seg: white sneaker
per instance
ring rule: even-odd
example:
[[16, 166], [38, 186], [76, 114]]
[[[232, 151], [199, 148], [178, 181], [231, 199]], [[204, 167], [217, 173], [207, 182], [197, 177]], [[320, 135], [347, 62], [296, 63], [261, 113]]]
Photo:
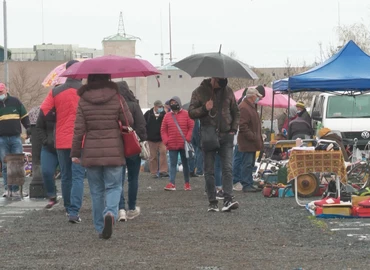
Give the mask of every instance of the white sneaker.
[[6, 198], [8, 196], [8, 192], [6, 191], [5, 191], [2, 196], [4, 198]]
[[[13, 197], [20, 197], [21, 195], [20, 191], [15, 191], [17, 192], [12, 192], [11, 195]], [[28, 197], [29, 195], [27, 193], [23, 192], [23, 197]]]
[[233, 185], [233, 190], [238, 191], [242, 191], [243, 187], [240, 182], [237, 183]]
[[135, 218], [140, 215], [140, 207], [137, 206], [135, 210], [129, 210], [127, 213], [127, 219], [130, 219], [131, 220]]
[[124, 209], [120, 209], [118, 215], [119, 215], [118, 220], [119, 221], [123, 222], [127, 221], [126, 212]]

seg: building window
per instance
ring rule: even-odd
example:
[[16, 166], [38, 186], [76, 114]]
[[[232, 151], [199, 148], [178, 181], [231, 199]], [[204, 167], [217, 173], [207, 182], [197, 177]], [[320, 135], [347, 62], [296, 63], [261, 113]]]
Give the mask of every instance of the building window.
[[155, 77], [158, 79], [161, 77], [158, 75]]
[[182, 78], [184, 76], [180, 75], [179, 74], [179, 78]]
[[272, 76], [275, 76], [275, 72], [272, 72]]
[[264, 73], [259, 74], [262, 76], [260, 77], [264, 77]]
[[284, 73], [285, 78], [287, 75], [287, 73]]
[[171, 75], [168, 75], [169, 80], [171, 77]]

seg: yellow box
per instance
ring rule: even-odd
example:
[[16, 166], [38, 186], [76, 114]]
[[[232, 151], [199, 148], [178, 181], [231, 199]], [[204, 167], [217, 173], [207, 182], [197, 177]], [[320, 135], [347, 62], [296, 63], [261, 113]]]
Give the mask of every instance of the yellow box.
[[363, 201], [368, 200], [370, 199], [370, 196], [360, 196], [352, 195], [352, 205], [353, 207], [357, 207], [359, 203]]
[[326, 204], [328, 205], [323, 205], [323, 208], [322, 213], [325, 214], [334, 215], [351, 216], [352, 214], [352, 205], [334, 204]]

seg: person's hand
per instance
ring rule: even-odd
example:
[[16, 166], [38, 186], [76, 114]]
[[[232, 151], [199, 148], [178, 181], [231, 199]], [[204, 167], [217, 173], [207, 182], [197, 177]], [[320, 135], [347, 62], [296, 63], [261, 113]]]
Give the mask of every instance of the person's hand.
[[205, 105], [207, 110], [210, 111], [213, 107], [213, 100], [208, 100], [210, 101], [207, 101], [206, 105]]
[[72, 157], [72, 162], [76, 164], [80, 164], [80, 159], [75, 157]]

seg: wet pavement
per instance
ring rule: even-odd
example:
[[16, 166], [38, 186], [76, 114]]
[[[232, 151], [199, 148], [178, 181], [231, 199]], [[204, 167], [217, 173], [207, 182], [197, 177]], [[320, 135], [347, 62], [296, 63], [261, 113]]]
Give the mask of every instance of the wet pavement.
[[190, 269], [206, 269], [210, 270], [229, 269], [368, 269], [368, 256], [370, 252], [370, 240], [366, 235], [370, 234], [370, 219], [344, 220], [339, 219], [323, 220], [312, 218], [306, 210], [296, 204], [294, 198], [265, 198], [259, 193], [250, 194], [235, 193], [236, 198], [240, 203], [240, 209], [229, 213], [207, 213], [207, 201], [204, 195], [204, 178], [191, 179], [193, 191], [183, 191], [183, 176], [179, 174], [176, 181], [178, 190], [173, 192], [162, 190], [169, 179], [152, 179], [148, 174], [142, 173], [140, 177], [138, 204], [142, 210], [142, 214], [134, 220], [115, 224], [113, 236], [110, 240], [99, 240], [92, 223], [91, 204], [87, 182], [85, 182], [85, 194], [83, 206], [80, 213], [82, 220], [81, 224], [69, 224], [61, 204], [51, 211], [42, 210], [46, 200], [1, 201], [0, 212], [0, 224], [2, 269]]

